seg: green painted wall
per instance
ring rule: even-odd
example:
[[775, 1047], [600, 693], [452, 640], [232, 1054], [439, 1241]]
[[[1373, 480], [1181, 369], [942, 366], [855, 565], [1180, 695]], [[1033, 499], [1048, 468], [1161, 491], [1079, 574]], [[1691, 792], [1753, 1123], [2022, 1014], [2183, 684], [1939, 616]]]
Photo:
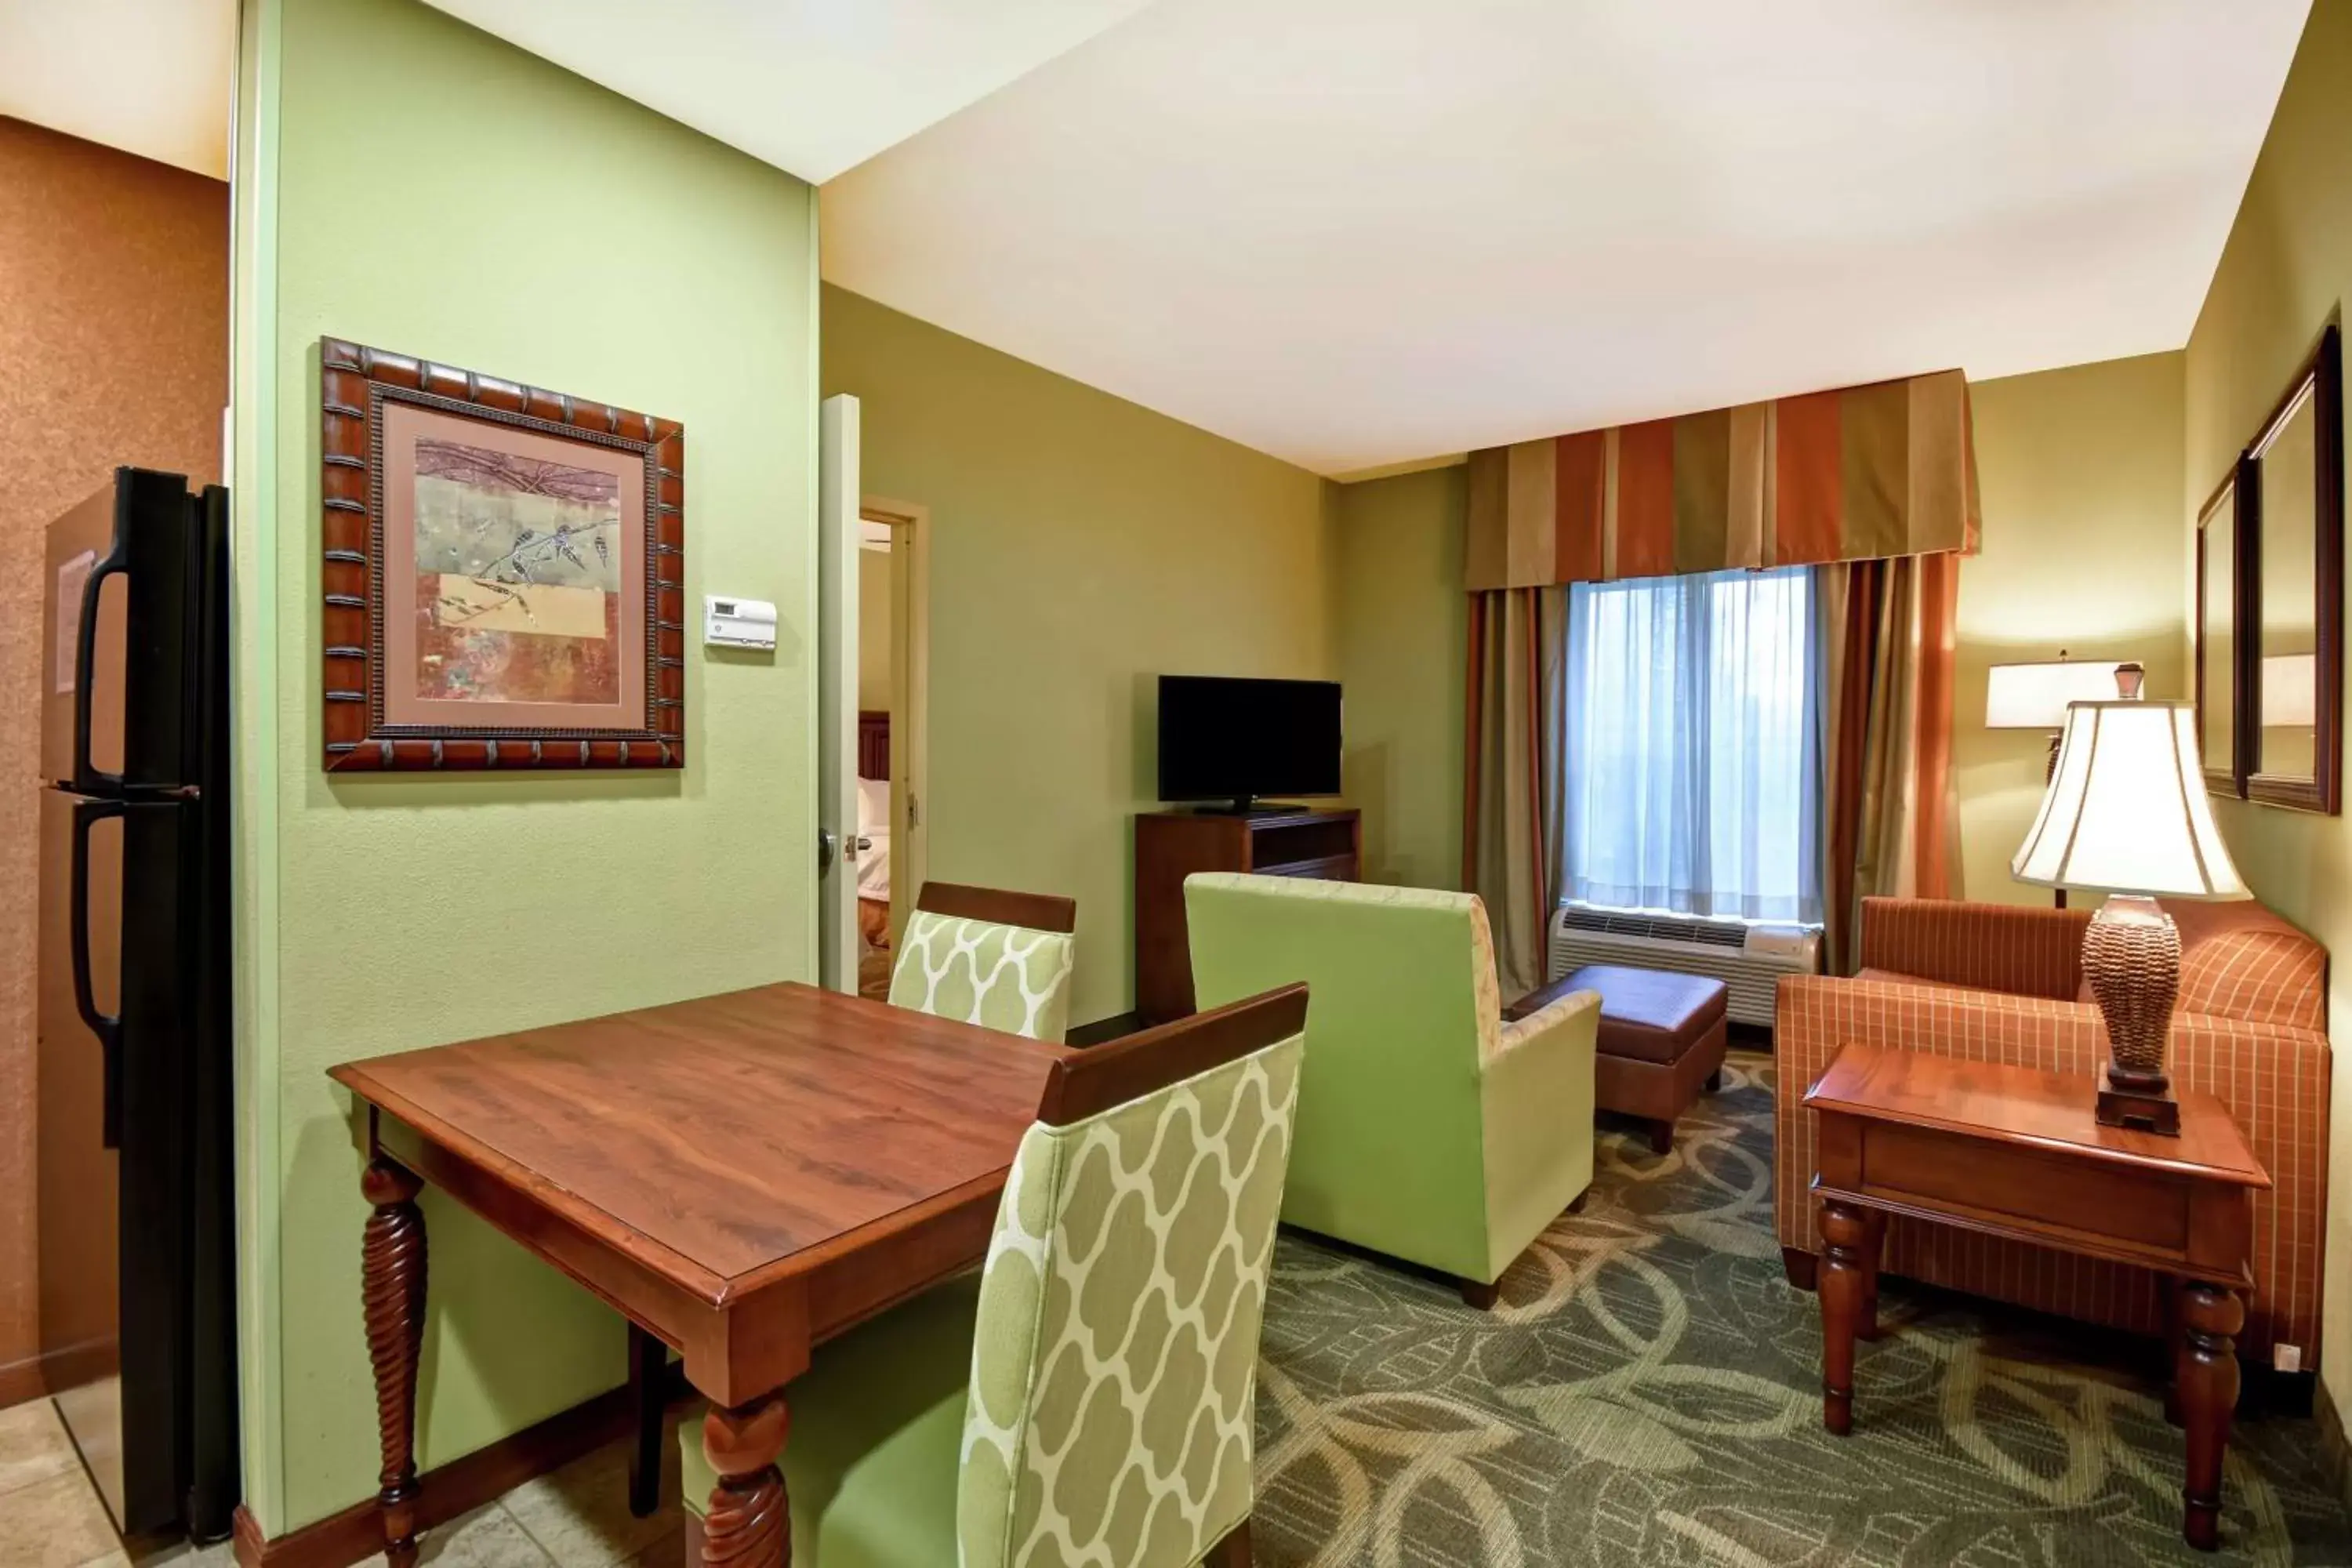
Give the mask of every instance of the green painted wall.
[[1338, 560], [1340, 676], [1346, 687], [1348, 747], [1346, 781], [1350, 798], [1363, 809], [1366, 874], [1370, 880], [1448, 889], [1460, 885], [1468, 601], [1462, 582], [1467, 468], [1458, 465], [1339, 486]]
[[1132, 814], [1155, 805], [1155, 677], [1162, 672], [1307, 678], [1335, 676], [1330, 486], [1314, 475], [829, 286], [823, 290], [823, 390], [861, 397], [865, 491], [929, 507], [933, 532], [930, 572], [929, 873], [936, 879], [1067, 894], [1079, 903], [1074, 1023], [1121, 1013], [1132, 1006]]
[[[2255, 433], [2326, 321], [2342, 313], [2352, 279], [2352, 0], [2317, 0], [2187, 351], [2186, 459], [2176, 504], [2184, 574], [2193, 561], [2194, 514], [2244, 443]], [[2218, 821], [2242, 873], [2258, 897], [2326, 944], [2333, 953], [2331, 1017], [2352, 1016], [2352, 816], [2325, 817], [2223, 800], [2216, 803]], [[2322, 1375], [2343, 1405], [2352, 1379], [2352, 1071], [2333, 1076]], [[2187, 637], [2186, 592], [2179, 621]]]
[[2045, 733], [1984, 728], [1987, 669], [1995, 663], [2056, 658], [2063, 648], [2076, 659], [2139, 660], [2147, 666], [2148, 697], [2189, 696], [2179, 621], [2188, 589], [2175, 549], [2183, 419], [2183, 356], [2176, 352], [1976, 383], [1970, 395], [1983, 510], [1982, 550], [1961, 571], [1954, 744], [1961, 831], [1963, 892], [1972, 900], [2047, 906], [2049, 890], [2015, 882], [2008, 865], [2031, 826], [2043, 793], [2047, 754]]
[[[796, 181], [410, 0], [247, 0], [239, 165], [238, 387], [241, 1025], [248, 1493], [272, 1534], [319, 1518], [374, 1490], [377, 1447], [359, 1303], [360, 1166], [346, 1097], [322, 1076], [337, 1061], [813, 973], [814, 265], [813, 192]], [[621, 777], [329, 780], [318, 768], [316, 340], [324, 331], [677, 418], [688, 429], [688, 603], [711, 588], [777, 600], [782, 618], [774, 657], [688, 657], [688, 769]], [[433, 1289], [422, 1381], [422, 1462], [443, 1462], [619, 1382], [624, 1342], [620, 1320], [476, 1221], [430, 1202]]]

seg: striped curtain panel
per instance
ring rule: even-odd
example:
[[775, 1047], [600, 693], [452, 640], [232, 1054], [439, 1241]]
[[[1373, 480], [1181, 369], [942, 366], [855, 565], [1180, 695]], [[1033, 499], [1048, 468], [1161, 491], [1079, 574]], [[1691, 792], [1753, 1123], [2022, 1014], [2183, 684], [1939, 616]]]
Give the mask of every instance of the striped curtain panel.
[[1475, 593], [1470, 598], [1463, 887], [1479, 895], [1489, 915], [1502, 996], [1508, 1002], [1544, 984], [1546, 921], [1559, 900], [1563, 725], [1568, 592], [1562, 586]]
[[1958, 555], [1947, 552], [1816, 566], [1818, 712], [1822, 716], [1824, 936], [1828, 973], [1851, 974], [1859, 963], [1859, 907], [1866, 895], [1950, 900], [1961, 897], [1956, 787], [1952, 761]]
[[1980, 522], [1967, 382], [1959, 371], [1946, 372], [1482, 450], [1470, 454], [1465, 584], [1472, 592], [1578, 582], [1976, 551]]

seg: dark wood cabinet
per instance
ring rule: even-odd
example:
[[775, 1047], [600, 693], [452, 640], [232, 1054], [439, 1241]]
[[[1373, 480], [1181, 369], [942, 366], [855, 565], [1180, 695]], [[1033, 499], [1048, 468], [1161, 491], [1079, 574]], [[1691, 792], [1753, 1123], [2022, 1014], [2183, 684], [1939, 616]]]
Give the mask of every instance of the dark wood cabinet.
[[1250, 814], [1176, 811], [1139, 814], [1135, 823], [1135, 920], [1137, 1011], [1151, 1024], [1164, 1022], [1196, 1011], [1183, 896], [1183, 880], [1193, 872], [1219, 870], [1353, 881], [1360, 877], [1360, 820], [1357, 809], [1302, 809]]

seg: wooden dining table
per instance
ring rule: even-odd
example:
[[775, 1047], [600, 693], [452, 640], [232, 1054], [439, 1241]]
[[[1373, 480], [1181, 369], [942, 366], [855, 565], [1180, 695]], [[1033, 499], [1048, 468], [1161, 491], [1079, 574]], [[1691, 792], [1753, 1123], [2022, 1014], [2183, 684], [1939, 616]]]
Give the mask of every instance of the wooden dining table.
[[416, 1195], [427, 1181], [682, 1354], [686, 1379], [710, 1401], [702, 1442], [719, 1480], [706, 1520], [706, 1563], [767, 1566], [789, 1561], [789, 1502], [777, 1464], [789, 1426], [784, 1390], [823, 1341], [983, 1258], [1009, 1166], [1062, 1047], [797, 984], [782, 984], [346, 1064], [330, 1070], [366, 1110], [364, 1313], [377, 1396], [382, 1454], [379, 1501], [387, 1561], [396, 1568], [416, 1562], [419, 1490], [414, 1455], [416, 1384], [426, 1287], [426, 1240]]

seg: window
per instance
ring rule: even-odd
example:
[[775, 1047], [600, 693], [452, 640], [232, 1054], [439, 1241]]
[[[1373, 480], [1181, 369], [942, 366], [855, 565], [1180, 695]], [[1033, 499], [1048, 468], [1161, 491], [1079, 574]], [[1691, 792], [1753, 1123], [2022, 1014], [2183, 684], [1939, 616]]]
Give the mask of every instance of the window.
[[1568, 899], [1601, 906], [1765, 921], [1818, 922], [1822, 918], [1817, 853], [1821, 811], [1819, 722], [1811, 571], [1795, 568], [1577, 584], [1570, 589], [1565, 686], [1563, 891]]

